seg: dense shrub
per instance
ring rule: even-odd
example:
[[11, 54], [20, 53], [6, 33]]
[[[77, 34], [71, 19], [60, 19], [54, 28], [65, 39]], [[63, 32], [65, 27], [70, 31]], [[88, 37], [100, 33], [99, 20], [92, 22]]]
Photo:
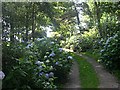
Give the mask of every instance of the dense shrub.
[[71, 36], [70, 39], [66, 40], [66, 48], [71, 48], [75, 51], [82, 52], [80, 51], [85, 51], [93, 49], [99, 48], [99, 43], [98, 45], [99, 38], [98, 31], [95, 27], [91, 29], [88, 30], [90, 31], [86, 31], [82, 34], [79, 34]]
[[59, 46], [56, 42], [46, 38], [47, 39], [38, 39], [34, 42], [30, 42], [26, 44], [21, 43], [14, 45], [9, 43], [5, 44], [3, 42], [3, 72], [4, 72], [6, 76], [3, 81], [3, 88], [7, 88], [22, 89], [26, 89], [30, 90], [36, 88], [42, 88], [40, 89], [49, 88], [57, 88], [56, 85], [55, 80], [61, 81], [59, 80], [64, 80], [64, 76], [65, 78], [68, 74], [72, 65], [73, 59], [67, 52], [63, 51], [63, 49], [59, 47]]
[[75, 35], [71, 36], [71, 37], [66, 39], [66, 42], [63, 43], [67, 45], [63, 45], [66, 47], [64, 48], [73, 49], [78, 46], [79, 40], [81, 38], [80, 35], [76, 35], [78, 36]]
[[120, 71], [120, 66], [119, 68], [120, 62], [120, 32], [117, 32], [116, 34], [111, 37], [109, 37], [103, 45], [104, 45], [104, 47], [101, 51], [101, 61], [105, 66], [106, 68], [112, 70], [119, 69]]
[[96, 49], [100, 46], [98, 44], [99, 38], [98, 29], [97, 31], [96, 27], [95, 27], [91, 29], [88, 30], [90, 31], [85, 31], [82, 36], [82, 40], [83, 39], [81, 43], [82, 44], [80, 44], [83, 49], [82, 50], [84, 51], [92, 49]]

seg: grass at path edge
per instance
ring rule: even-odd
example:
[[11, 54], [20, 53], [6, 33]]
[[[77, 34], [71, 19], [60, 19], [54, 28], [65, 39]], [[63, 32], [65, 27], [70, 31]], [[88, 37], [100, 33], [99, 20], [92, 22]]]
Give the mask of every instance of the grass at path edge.
[[71, 53], [71, 54], [73, 57], [78, 63], [80, 76], [81, 87], [84, 88], [97, 88], [99, 84], [99, 80], [97, 75], [92, 65], [83, 58], [78, 55], [74, 53]]

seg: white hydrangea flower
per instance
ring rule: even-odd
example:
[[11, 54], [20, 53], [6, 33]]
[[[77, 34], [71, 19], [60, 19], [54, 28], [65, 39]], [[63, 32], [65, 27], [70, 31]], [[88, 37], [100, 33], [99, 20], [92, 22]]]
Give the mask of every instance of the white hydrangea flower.
[[49, 52], [46, 52], [46, 54], [49, 54]]
[[38, 38], [35, 40], [40, 41], [44, 39], [45, 38]]
[[115, 33], [114, 38], [118, 37], [118, 34], [116, 34]]
[[48, 56], [44, 56], [45, 60], [47, 57]]
[[35, 64], [39, 65], [44, 64], [44, 62], [36, 61]]
[[50, 70], [54, 69], [53, 68], [53, 66], [50, 66]]
[[46, 59], [46, 63], [49, 63], [51, 61], [47, 60]]
[[51, 71], [49, 74], [49, 77], [53, 77], [54, 75], [53, 71], [52, 73]]
[[107, 45], [113, 37], [111, 37], [107, 39], [106, 44]]
[[73, 59], [73, 57], [72, 56], [68, 56], [68, 59]]
[[102, 53], [104, 50], [103, 48], [100, 52]]
[[40, 41], [40, 38], [37, 38], [37, 41]]
[[4, 79], [5, 75], [1, 70], [0, 73], [0, 80]]
[[33, 43], [31, 43], [27, 45], [26, 48], [28, 48], [33, 47]]
[[35, 64], [40, 65], [40, 61], [36, 61]]
[[50, 44], [54, 44], [54, 42], [50, 42]]

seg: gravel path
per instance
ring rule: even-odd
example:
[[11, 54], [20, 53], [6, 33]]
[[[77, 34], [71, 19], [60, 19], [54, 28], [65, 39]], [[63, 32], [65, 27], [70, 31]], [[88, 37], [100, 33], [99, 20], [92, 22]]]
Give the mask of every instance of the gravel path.
[[64, 89], [68, 89], [69, 87], [70, 90], [75, 89], [79, 89], [80, 87], [79, 73], [79, 70], [78, 65], [76, 61], [74, 61], [71, 71], [69, 77], [68, 82], [65, 84]]
[[[87, 60], [90, 64], [92, 64], [99, 78], [100, 82], [100, 84], [98, 88], [102, 88], [100, 89], [105, 88], [108, 90], [110, 88], [116, 89], [115, 88], [118, 90], [120, 90], [120, 85], [118, 83], [117, 79], [111, 74], [107, 71], [105, 69], [102, 65], [97, 62], [92, 58], [89, 57], [85, 55], [81, 55], [80, 53], [80, 57], [81, 56]], [[68, 82], [65, 84], [64, 89], [68, 89], [67, 90], [69, 89], [72, 90], [76, 89], [80, 90], [81, 86], [80, 85], [79, 74], [79, 70], [77, 62], [75, 61], [72, 67], [69, 77]]]
[[100, 83], [99, 88], [119, 88], [119, 90], [120, 90], [118, 82], [116, 78], [111, 74], [107, 71], [106, 72], [105, 68], [93, 59], [87, 56], [83, 55], [80, 55], [84, 58], [88, 61], [88, 62], [92, 64], [99, 77]]

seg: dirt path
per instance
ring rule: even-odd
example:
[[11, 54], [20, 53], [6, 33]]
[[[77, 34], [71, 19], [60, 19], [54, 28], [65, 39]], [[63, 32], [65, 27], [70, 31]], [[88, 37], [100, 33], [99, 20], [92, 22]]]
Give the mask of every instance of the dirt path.
[[76, 88], [80, 88], [80, 84], [79, 75], [79, 70], [78, 65], [76, 61], [74, 61], [71, 71], [69, 77], [68, 81], [65, 85], [64, 88], [67, 89], [69, 88], [71, 90]]
[[103, 66], [98, 63], [93, 59], [87, 56], [83, 55], [80, 55], [88, 61], [88, 62], [92, 64], [94, 68], [98, 75], [100, 82], [99, 88], [119, 88], [119, 85], [117, 79], [112, 75], [108, 72], [107, 72]]

